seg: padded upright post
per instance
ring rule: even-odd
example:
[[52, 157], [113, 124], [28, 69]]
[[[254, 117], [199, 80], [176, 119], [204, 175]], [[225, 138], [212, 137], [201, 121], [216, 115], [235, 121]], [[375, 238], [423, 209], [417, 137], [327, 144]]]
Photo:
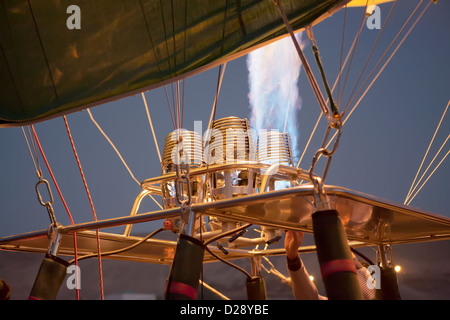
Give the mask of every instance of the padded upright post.
[[166, 287], [165, 296], [165, 300], [196, 300], [197, 296], [197, 290], [201, 273], [204, 253], [203, 244], [196, 239], [184, 234], [180, 234], [169, 276]]
[[362, 300], [363, 298], [359, 285], [356, 272], [356, 267], [353, 261], [350, 249], [347, 242], [345, 231], [340, 218], [336, 210], [326, 210], [316, 212], [312, 215], [314, 236], [323, 281], [326, 289], [327, 295], [330, 300]]
[[65, 278], [67, 270], [69, 263], [61, 258], [48, 254], [46, 254], [42, 263], [39, 270], [30, 294], [29, 296], [29, 300], [55, 300], [62, 284]]

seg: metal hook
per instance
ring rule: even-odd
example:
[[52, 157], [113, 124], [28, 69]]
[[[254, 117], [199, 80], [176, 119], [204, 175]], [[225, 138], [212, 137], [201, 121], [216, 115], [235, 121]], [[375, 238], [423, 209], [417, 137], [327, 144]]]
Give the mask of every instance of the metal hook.
[[[49, 182], [41, 177], [40, 175], [38, 182], [35, 187], [36, 192], [39, 203], [46, 208], [52, 225], [55, 226], [57, 225], [53, 207], [54, 200], [50, 187]], [[44, 202], [41, 195], [39, 191], [39, 187], [42, 183], [46, 186], [47, 190], [50, 200], [46, 202]]]
[[378, 246], [377, 256], [377, 260], [380, 265], [385, 268], [390, 267], [392, 267], [393, 263], [392, 256], [392, 249], [390, 245], [388, 244], [383, 244]]
[[[315, 205], [317, 209], [322, 210], [329, 209], [329, 205], [323, 186], [324, 182], [326, 178], [331, 161], [332, 157], [335, 153], [338, 147], [342, 132], [341, 127], [336, 128], [338, 129], [337, 136], [333, 146], [332, 150], [327, 149], [326, 145], [328, 140], [329, 135], [332, 127], [328, 125], [322, 144], [322, 148], [318, 149], [313, 157], [311, 167], [309, 173], [310, 178], [313, 183], [314, 187], [314, 193]], [[321, 155], [328, 157], [322, 177], [320, 177], [314, 173], [315, 167]]]
[[[48, 180], [43, 179], [40, 175], [39, 180], [35, 187], [38, 198], [39, 203], [43, 206], [45, 206], [52, 205], [54, 201], [53, 197]], [[45, 184], [46, 187], [50, 198], [50, 201], [44, 202], [41, 195], [39, 191], [39, 187], [41, 184]]]

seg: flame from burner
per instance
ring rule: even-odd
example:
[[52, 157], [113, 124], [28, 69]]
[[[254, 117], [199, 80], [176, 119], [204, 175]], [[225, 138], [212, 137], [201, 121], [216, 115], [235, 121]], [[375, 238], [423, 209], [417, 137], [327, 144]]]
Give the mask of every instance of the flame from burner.
[[[297, 114], [301, 107], [301, 99], [299, 95], [298, 81], [301, 69], [301, 62], [290, 37], [286, 37], [278, 41], [256, 50], [250, 53], [247, 58], [247, 64], [249, 75], [249, 99], [251, 111], [250, 121], [254, 129], [258, 132], [262, 129], [268, 130], [277, 129], [281, 132], [288, 132], [291, 138], [293, 157], [297, 158], [299, 154], [297, 143], [298, 132], [297, 121]], [[296, 35], [301, 47], [303, 44], [301, 38], [301, 32]]]

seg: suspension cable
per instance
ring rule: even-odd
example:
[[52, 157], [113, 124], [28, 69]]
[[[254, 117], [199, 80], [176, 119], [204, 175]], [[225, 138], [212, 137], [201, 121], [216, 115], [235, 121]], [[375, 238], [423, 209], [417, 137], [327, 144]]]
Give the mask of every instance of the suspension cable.
[[440, 153], [447, 142], [450, 138], [450, 134], [449, 134], [446, 139], [441, 146], [426, 169], [423, 173], [419, 180], [417, 182], [413, 189], [410, 192], [409, 196], [405, 199], [405, 203], [406, 203], [415, 191], [421, 181], [430, 168], [432, 164], [433, 164], [437, 157]]
[[[354, 105], [352, 109], [344, 120], [343, 125], [345, 124], [351, 115], [364, 97], [371, 87], [376, 80], [398, 50], [405, 40], [410, 33], [423, 15], [431, 3], [431, 0], [430, 2], [424, 9], [420, 15], [416, 20], [402, 39], [390, 56], [383, 66], [379, 71], [367, 88], [356, 104]], [[336, 132], [333, 137], [330, 141], [330, 143], [337, 134], [337, 132]], [[345, 114], [345, 109], [344, 112]]]
[[[35, 168], [36, 173], [38, 177], [38, 178], [42, 177], [42, 171], [40, 167], [39, 165], [38, 167], [38, 157], [36, 153], [34, 155], [31, 149], [27, 136], [23, 127], [21, 127], [22, 131], [28, 147], [29, 152]], [[30, 135], [30, 140], [32, 140], [31, 137]], [[33, 146], [34, 148], [34, 143]], [[34, 151], [36, 152], [36, 150]], [[36, 157], [36, 161], [35, 159]]]
[[51, 169], [46, 157], [39, 140], [33, 125], [31, 125], [32, 131], [36, 142], [42, 156], [49, 172], [54, 183], [62, 200], [70, 219], [71, 223], [74, 224], [74, 221], [71, 214], [70, 215], [70, 210], [69, 210], [62, 194]]
[[[419, 8], [423, 0], [421, 0], [400, 30], [390, 44], [369, 74], [366, 79], [353, 98], [350, 102], [348, 102], [343, 111], [343, 115], [345, 114], [350, 106], [354, 102], [356, 98], [369, 80], [370, 78], [378, 67], [381, 62], [394, 44], [400, 35], [408, 24]], [[385, 67], [389, 62], [398, 49], [420, 19], [425, 12], [428, 7], [431, 3], [431, 1], [425, 8], [420, 16], [416, 20], [412, 27], [411, 27], [407, 33], [400, 42], [387, 61], [371, 83], [367, 89], [359, 100], [356, 105], [360, 102], [381, 72], [382, 72]]]
[[[331, 89], [331, 94], [333, 94], [337, 84], [338, 86], [338, 96], [337, 100], [339, 101], [340, 83], [342, 73], [355, 46], [356, 45], [357, 35], [356, 35], [343, 63], [342, 62], [342, 58], [344, 43], [345, 32], [346, 24], [347, 10], [347, 6], [345, 6], [345, 9], [343, 25], [341, 45], [341, 50], [340, 65], [339, 72]], [[319, 123], [322, 118], [323, 113], [321, 112], [319, 115], [314, 128], [311, 133], [307, 143], [299, 160], [296, 167], [299, 168], [301, 162], [308, 148], [313, 136], [314, 136]], [[325, 104], [328, 104], [328, 98]]]
[[314, 134], [320, 121], [322, 117], [323, 113], [321, 112], [319, 115], [315, 125], [309, 138], [307, 143], [299, 160], [296, 167], [299, 168], [301, 162], [308, 148]]
[[322, 94], [312, 71], [296, 39], [291, 25], [290, 24], [285, 12], [279, 0], [273, 0], [277, 7], [289, 33], [293, 41], [296, 50], [298, 54], [306, 73], [307, 77], [321, 109], [324, 114], [328, 116], [329, 112], [324, 98]]
[[[345, 34], [347, 15], [347, 10], [348, 6], [346, 4], [344, 11], [343, 23], [341, 39], [340, 61], [340, 65], [339, 69], [340, 71], [338, 75], [339, 82], [338, 83], [338, 94], [340, 91], [340, 76], [342, 72], [343, 68], [342, 63], [343, 50], [345, 41]], [[337, 96], [339, 102], [339, 95], [338, 97]]]
[[178, 114], [178, 128], [181, 129], [181, 112], [180, 95], [180, 90], [179, 85], [180, 81], [177, 81], [176, 88], [176, 98]]
[[[31, 125], [32, 132], [38, 148], [39, 148], [41, 155], [43, 158], [47, 168], [53, 181], [58, 193], [60, 198], [67, 213], [69, 218], [72, 225], [74, 224], [74, 221], [69, 209], [56, 180], [49, 164], [46, 157], [35, 130], [33, 125]], [[78, 265], [77, 241], [76, 235], [76, 232], [73, 233], [75, 263], [77, 267]], [[79, 288], [76, 288], [76, 295], [78, 301], [79, 299]], [[76, 268], [76, 272], [75, 273], [76, 279], [78, 279], [78, 268]]]
[[[64, 121], [66, 129], [70, 142], [80, 173], [86, 192], [91, 208], [93, 215], [94, 221], [97, 221], [97, 217], [95, 208], [92, 199], [83, 170], [81, 164], [78, 154], [76, 150], [72, 135], [69, 126], [66, 116], [63, 116]], [[99, 275], [100, 281], [100, 286], [101, 300], [104, 300], [103, 274], [102, 268], [101, 251], [100, 240], [99, 229], [96, 229], [96, 236], [98, 256]]]
[[[408, 199], [413, 191], [413, 187], [415, 183], [421, 169], [427, 156], [432, 144], [433, 144], [434, 140], [439, 129], [445, 116], [447, 111], [450, 104], [450, 99], [444, 111], [438, 124], [431, 140], [426, 151], [418, 170], [409, 190], [405, 200], [405, 204], [408, 200]], [[433, 159], [432, 163], [435, 160]]]
[[218, 77], [218, 78], [215, 97], [209, 120], [207, 129], [208, 135], [207, 139], [206, 138], [203, 142], [203, 149], [205, 148], [207, 140], [208, 141], [209, 141], [209, 136], [210, 132], [209, 130], [215, 118], [216, 111], [218, 99], [221, 88], [222, 82], [226, 67], [227, 63], [226, 61], [225, 63], [219, 66]]
[[174, 85], [175, 84], [171, 83], [172, 93], [172, 102], [174, 111], [174, 115], [175, 119], [176, 128], [179, 129], [179, 121], [178, 123], [179, 118], [177, 106], [175, 98]]
[[350, 95], [346, 105], [353, 99], [353, 94], [354, 94], [363, 75], [373, 54], [384, 31], [394, 9], [397, 3], [397, 0], [395, 0], [383, 25], [381, 29], [375, 42], [374, 43], [370, 53], [369, 54], [365, 64], [358, 78], [353, 90], [352, 91]]
[[338, 107], [335, 102], [327, 80], [325, 73], [316, 41], [311, 27], [306, 28], [307, 34], [312, 44], [312, 50], [316, 59], [316, 63], [321, 75], [323, 84], [328, 98], [326, 104], [329, 100], [330, 104], [330, 109], [334, 118], [335, 118], [339, 126], [341, 121], [339, 112]]
[[167, 88], [168, 87], [164, 86], [165, 93], [168, 104], [168, 106], [170, 113], [174, 129], [175, 131], [176, 127], [176, 126], [174, 118], [172, 111], [172, 109], [169, 98], [167, 90]]
[[158, 143], [153, 126], [147, 103], [144, 92], [141, 93], [145, 107], [147, 115], [148, 121], [149, 119], [149, 123], [152, 133], [153, 137], [157, 151], [160, 162], [161, 163], [162, 161], [160, 151], [158, 144]]
[[[349, 58], [352, 53], [353, 52], [357, 42], [358, 36], [358, 31], [355, 35], [353, 42], [348, 51], [345, 59], [343, 65], [341, 61], [340, 63], [340, 67], [338, 75], [333, 86], [332, 91], [333, 92], [336, 86], [337, 83], [338, 85], [338, 89], [337, 100], [340, 101], [341, 99], [339, 95], [341, 91], [340, 84], [341, 78], [343, 71], [347, 64]], [[341, 45], [341, 51], [343, 51], [344, 42], [344, 38], [342, 38]], [[343, 32], [344, 34], [346, 24], [344, 20], [343, 28]], [[346, 19], [346, 15], [345, 13], [344, 19]]]
[[[373, 84], [390, 61], [395, 54], [421, 18], [431, 4], [431, 0], [419, 16], [416, 19], [416, 20], [405, 35], [391, 54], [388, 59], [382, 67], [369, 85], [366, 89], [363, 94], [358, 101], [353, 107], [342, 123], [342, 125], [346, 125], [345, 124], [361, 101], [367, 93]], [[328, 147], [337, 135], [339, 131], [336, 131], [326, 146], [326, 148]], [[360, 89], [361, 89], [370, 77], [375, 69], [379, 65], [377, 64], [372, 71]], [[405, 27], [408, 22], [417, 10], [419, 6], [418, 5], [404, 26]], [[346, 109], [350, 106], [348, 104], [343, 112], [342, 117], [346, 113]], [[401, 30], [393, 41], [394, 42], [401, 32]], [[321, 153], [316, 161], [318, 161], [322, 155]], [[384, 55], [379, 61], [380, 63]], [[390, 49], [388, 48], [385, 53]], [[423, 0], [418, 4], [422, 3]]]
[[140, 185], [139, 181], [137, 180], [125, 161], [120, 153], [117, 149], [114, 144], [102, 129], [98, 123], [94, 118], [90, 110], [88, 109], [86, 109], [92, 121], [96, 126], [101, 133], [102, 133], [105, 138], [109, 143], [121, 160], [123, 164], [126, 168], [130, 175], [136, 183]]
[[450, 149], [438, 164], [435, 168], [430, 174], [426, 180], [425, 180], [421, 186], [409, 200], [407, 204], [408, 206], [412, 201], [417, 195], [426, 183], [431, 177], [439, 167], [446, 158], [450, 153]]
[[[86, 109], [92, 121], [103, 135], [109, 143], [121, 160], [123, 164], [126, 168], [133, 180], [140, 186], [139, 182], [135, 177], [125, 161], [122, 156], [113, 143], [100, 126], [94, 118], [92, 114], [89, 109]], [[163, 208], [155, 198], [150, 194], [149, 195], [154, 202], [161, 208], [159, 209], [163, 209]]]
[[341, 92], [340, 94], [339, 92], [339, 98], [338, 103], [340, 106], [342, 101], [343, 95], [344, 90], [345, 92], [345, 87], [347, 82], [349, 73], [351, 68], [355, 52], [356, 52], [356, 48], [364, 23], [366, 19], [366, 14], [368, 2], [370, 0], [366, 0], [366, 4], [365, 9], [362, 16], [359, 29], [356, 35], [354, 42], [354, 46], [352, 46], [352, 51], [350, 61], [345, 78]]
[[181, 120], [182, 118], [181, 127], [183, 127], [184, 121], [184, 102], [185, 98], [184, 100], [185, 92], [185, 80], [183, 77], [182, 82], [182, 102], [181, 106], [182, 110], [182, 113]]

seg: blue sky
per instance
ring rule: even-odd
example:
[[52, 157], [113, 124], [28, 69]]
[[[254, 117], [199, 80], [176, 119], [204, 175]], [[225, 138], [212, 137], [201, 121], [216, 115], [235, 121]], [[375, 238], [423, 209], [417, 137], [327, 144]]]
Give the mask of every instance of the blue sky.
[[[327, 183], [348, 188], [397, 202], [402, 203], [419, 166], [436, 126], [449, 99], [450, 49], [450, 23], [448, 16], [450, 5], [449, 1], [439, 1], [437, 5], [432, 4], [419, 23], [360, 104], [344, 128], [340, 146], [332, 162]], [[130, 176], [111, 147], [90, 120], [87, 111], [82, 111], [67, 116], [99, 219], [104, 219], [128, 215], [140, 188]], [[1, 128], [0, 133], [0, 146], [3, 151], [0, 160], [0, 186], [1, 212], [0, 237], [48, 228], [49, 223], [46, 210], [38, 204], [34, 189], [37, 179], [21, 128]], [[95, 118], [116, 145], [136, 177], [140, 181], [160, 174], [160, 166], [141, 96], [137, 95], [96, 107], [91, 110]], [[92, 214], [69, 142], [62, 117], [34, 125], [67, 203], [76, 222], [92, 221]], [[245, 56], [228, 63], [219, 98], [216, 119], [227, 116], [250, 117], [248, 94], [248, 74]], [[185, 106], [183, 127], [193, 131], [194, 121], [200, 120], [207, 124], [214, 99], [218, 69], [216, 68], [185, 80]], [[339, 68], [343, 14], [343, 10], [313, 28], [329, 82], [334, 84]], [[450, 171], [447, 158], [411, 205], [433, 213], [450, 217], [447, 183]], [[303, 149], [319, 113], [319, 108], [303, 71], [299, 83], [299, 92], [302, 102], [297, 121], [299, 128], [299, 149]], [[165, 95], [161, 88], [146, 93], [147, 100], [161, 152], [165, 138], [173, 129]], [[400, 1], [390, 20], [368, 67], [368, 72], [387, 47], [416, 5], [417, 1]], [[344, 94], [350, 94], [379, 32], [364, 27], [357, 47]], [[362, 9], [348, 9], [344, 51], [348, 50], [359, 25]], [[319, 148], [325, 128], [322, 122], [301, 165], [305, 169], [309, 168], [313, 153]], [[430, 152], [432, 157], [450, 131], [449, 114], [445, 119]], [[56, 219], [63, 224], [70, 223], [53, 185]], [[135, 225], [134, 231], [148, 232], [159, 226], [160, 222]], [[319, 82], [319, 76], [308, 43], [304, 50]], [[140, 212], [156, 210], [157, 206], [149, 198], [143, 202]], [[381, 5], [381, 19], [384, 24], [391, 5]], [[50, 180], [50, 176], [41, 161], [45, 178]], [[446, 146], [438, 160], [449, 150]]]

